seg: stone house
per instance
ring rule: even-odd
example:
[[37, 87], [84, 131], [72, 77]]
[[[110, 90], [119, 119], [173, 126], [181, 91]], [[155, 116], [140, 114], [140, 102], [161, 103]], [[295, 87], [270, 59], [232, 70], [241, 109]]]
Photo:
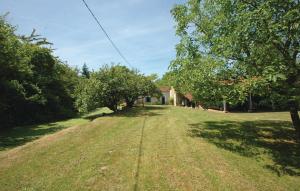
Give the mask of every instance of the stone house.
[[170, 92], [171, 88], [169, 87], [159, 87], [160, 93], [161, 91], [162, 96], [158, 98], [156, 97], [154, 97], [148, 96], [144, 98], [144, 103], [153, 104], [161, 104], [163, 105], [168, 104], [166, 105], [170, 104]]
[[162, 95], [162, 96], [158, 98], [156, 97], [147, 96], [138, 100], [137, 103], [142, 104], [140, 103], [151, 104], [156, 104], [180, 106], [185, 106], [192, 107], [194, 103], [193, 102], [193, 98], [191, 94], [183, 94], [177, 93], [175, 89], [172, 87], [167, 87], [163, 86], [165, 87], [160, 87], [159, 89]]

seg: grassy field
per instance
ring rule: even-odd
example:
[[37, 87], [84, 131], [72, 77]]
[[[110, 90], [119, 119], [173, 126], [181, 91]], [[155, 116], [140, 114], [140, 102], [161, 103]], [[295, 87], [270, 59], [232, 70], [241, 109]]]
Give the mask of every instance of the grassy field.
[[9, 149], [22, 145], [39, 138], [45, 135], [54, 133], [58, 131], [72, 126], [85, 124], [89, 122], [95, 118], [103, 115], [103, 113], [105, 114], [109, 114], [113, 112], [107, 108], [100, 108], [96, 110], [80, 117], [66, 120], [49, 123], [42, 124], [38, 125], [35, 125], [15, 127], [15, 128], [0, 132], [0, 152]]
[[[135, 108], [128, 112], [115, 114], [97, 118], [99, 114], [91, 115], [88, 121], [78, 119], [66, 126], [75, 125], [14, 148], [3, 150], [0, 154], [0, 190], [300, 190], [300, 144], [295, 141], [294, 132], [289, 121], [289, 114], [284, 112], [268, 113], [232, 113], [224, 114], [177, 107], [148, 106], [144, 108]], [[52, 128], [51, 124], [48, 129]]]

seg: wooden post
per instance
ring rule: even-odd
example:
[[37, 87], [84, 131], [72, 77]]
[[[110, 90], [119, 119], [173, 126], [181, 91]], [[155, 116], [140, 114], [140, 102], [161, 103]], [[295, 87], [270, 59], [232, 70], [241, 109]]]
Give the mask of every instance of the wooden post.
[[226, 113], [227, 113], [227, 104], [225, 98], [223, 101], [223, 112]]
[[253, 110], [253, 108], [252, 95], [250, 91], [249, 96], [249, 105], [248, 112], [252, 112]]

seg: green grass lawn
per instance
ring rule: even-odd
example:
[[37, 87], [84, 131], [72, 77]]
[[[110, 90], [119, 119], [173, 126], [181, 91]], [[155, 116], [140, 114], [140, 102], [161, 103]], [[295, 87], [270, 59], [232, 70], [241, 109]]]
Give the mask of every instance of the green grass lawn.
[[[76, 119], [63, 127], [72, 126], [33, 141], [24, 145], [2, 151], [0, 155], [0, 190], [300, 190], [300, 144], [295, 141], [294, 131], [291, 126], [288, 112], [264, 113], [217, 113], [177, 107], [159, 106], [136, 107], [130, 111], [97, 118], [97, 113], [85, 119]], [[50, 132], [52, 126], [46, 125]]]
[[10, 149], [24, 144], [38, 138], [47, 134], [50, 134], [71, 126], [80, 125], [87, 123], [95, 118], [101, 116], [103, 113], [108, 114], [113, 112], [107, 108], [100, 108], [96, 110], [80, 117], [66, 120], [49, 123], [42, 124], [38, 125], [35, 125], [15, 127], [15, 128], [0, 132], [0, 152], [4, 150]]

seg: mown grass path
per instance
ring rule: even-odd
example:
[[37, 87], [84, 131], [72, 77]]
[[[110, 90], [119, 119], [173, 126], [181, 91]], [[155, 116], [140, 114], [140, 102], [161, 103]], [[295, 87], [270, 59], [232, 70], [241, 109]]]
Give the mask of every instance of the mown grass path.
[[300, 147], [294, 138], [294, 131], [290, 126], [288, 113], [223, 114], [183, 108], [163, 106], [150, 106], [145, 108], [135, 108], [131, 111], [97, 118], [89, 123], [65, 129], [51, 135], [45, 136], [28, 144], [9, 150], [0, 153], [0, 190], [300, 190]]

